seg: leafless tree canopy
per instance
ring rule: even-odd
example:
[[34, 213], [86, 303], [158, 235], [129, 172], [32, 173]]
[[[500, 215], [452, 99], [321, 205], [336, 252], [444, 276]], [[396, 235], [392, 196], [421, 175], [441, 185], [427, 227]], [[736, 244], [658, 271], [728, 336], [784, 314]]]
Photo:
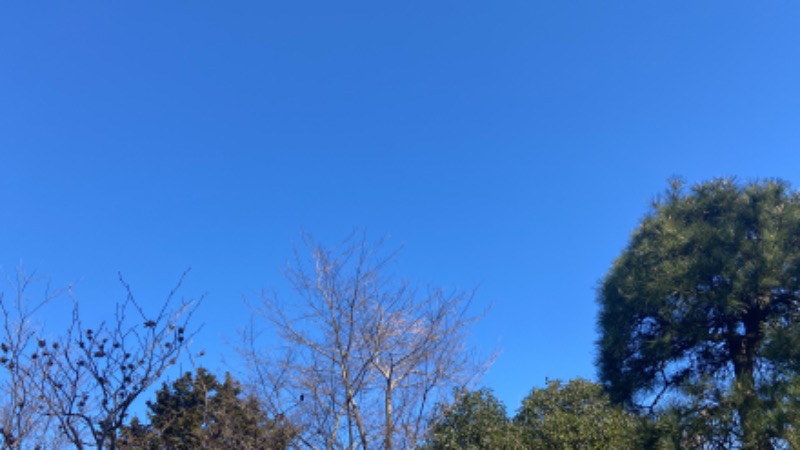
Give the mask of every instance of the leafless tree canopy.
[[65, 442], [72, 448], [117, 448], [118, 432], [127, 420], [131, 405], [149, 387], [155, 383], [187, 347], [192, 333], [188, 329], [190, 319], [199, 302], [174, 300], [177, 287], [151, 316], [136, 300], [129, 286], [120, 278], [127, 296], [116, 305], [114, 320], [89, 327], [81, 317], [77, 301], [73, 300], [73, 313], [66, 332], [51, 339], [33, 321], [34, 313], [51, 300], [51, 296], [32, 302], [26, 294], [31, 279], [20, 272], [17, 278], [16, 298], [10, 301], [0, 293], [0, 308], [4, 317], [3, 341], [0, 345], [0, 384], [7, 398], [0, 409], [2, 446], [9, 449], [56, 448]]
[[32, 298], [30, 290], [35, 278], [33, 274], [27, 274], [20, 268], [12, 276], [5, 280], [9, 292], [0, 290], [0, 310], [3, 316], [2, 341], [0, 345], [0, 394], [3, 398], [0, 408], [0, 436], [2, 448], [9, 449], [34, 448], [38, 446], [42, 448], [50, 448], [54, 443], [52, 437], [46, 433], [53, 421], [52, 417], [42, 413], [38, 392], [31, 376], [33, 365], [29, 355], [35, 352], [38, 345], [37, 333], [39, 330], [35, 321], [36, 313], [61, 293], [46, 288], [39, 298]]
[[[453, 392], [453, 387], [473, 382], [486, 366], [477, 362], [466, 344], [467, 333], [476, 318], [467, 314], [473, 292], [446, 292], [439, 289], [419, 290], [390, 276], [390, 266], [397, 252], [384, 256], [380, 243], [373, 245], [362, 239], [349, 239], [336, 249], [326, 249], [307, 237], [305, 243], [311, 254], [308, 258], [298, 257], [286, 274], [295, 291], [289, 303], [283, 303], [273, 294], [264, 294], [252, 326], [244, 333], [243, 352], [264, 400], [277, 418], [286, 414], [301, 432], [295, 445], [302, 448], [323, 449], [414, 448], [424, 434], [433, 405]], [[265, 319], [282, 339], [280, 349], [258, 347], [258, 319]]]

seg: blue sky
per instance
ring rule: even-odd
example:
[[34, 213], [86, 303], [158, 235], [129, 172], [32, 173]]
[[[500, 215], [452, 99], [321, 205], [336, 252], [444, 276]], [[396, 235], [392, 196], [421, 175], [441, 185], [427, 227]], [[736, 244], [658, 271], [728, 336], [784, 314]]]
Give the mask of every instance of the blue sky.
[[304, 229], [331, 245], [361, 227], [373, 237], [390, 236], [389, 246], [404, 246], [398, 273], [420, 283], [467, 289], [477, 287], [476, 310], [493, 305], [488, 317], [475, 328], [474, 342], [486, 352], [498, 347], [502, 353], [484, 380], [513, 411], [523, 396], [548, 378], [594, 377], [595, 288], [654, 197], [674, 174], [695, 182], [717, 176], [782, 177], [800, 188], [800, 50], [799, 4], [791, 2], [508, 1], [344, 2], [153, 2], [49, 1], [0, 4], [0, 266], [9, 274], [20, 263], [50, 277], [54, 286], [75, 283], [75, 296], [100, 318], [124, 295], [115, 274], [122, 271], [142, 302], [154, 305], [163, 298], [186, 267], [194, 268], [181, 293], [188, 297], [207, 296], [196, 320], [205, 324], [192, 347], [207, 350], [211, 369], [236, 370], [237, 361], [228, 343], [249, 315], [241, 300], [267, 288], [291, 297], [280, 275]]

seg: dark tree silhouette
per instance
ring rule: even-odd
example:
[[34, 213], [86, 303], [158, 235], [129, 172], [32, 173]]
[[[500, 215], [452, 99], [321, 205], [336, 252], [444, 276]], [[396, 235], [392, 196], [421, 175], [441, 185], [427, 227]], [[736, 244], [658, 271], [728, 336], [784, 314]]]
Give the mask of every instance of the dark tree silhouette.
[[227, 373], [223, 382], [203, 368], [198, 368], [195, 374], [188, 372], [172, 383], [164, 383], [156, 393], [156, 400], [147, 403], [150, 425], [142, 425], [138, 420], [122, 431], [124, 448], [142, 448], [185, 450], [205, 448], [210, 449], [273, 450], [285, 449], [293, 436], [293, 428], [283, 419], [269, 419], [254, 395], [245, 395], [240, 384]]

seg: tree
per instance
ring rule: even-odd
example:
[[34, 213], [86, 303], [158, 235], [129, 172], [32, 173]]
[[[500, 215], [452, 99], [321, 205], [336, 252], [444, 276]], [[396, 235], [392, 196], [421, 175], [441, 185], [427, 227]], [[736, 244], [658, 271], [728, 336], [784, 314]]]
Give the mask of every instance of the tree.
[[602, 283], [599, 293], [599, 369], [601, 380], [614, 401], [652, 410], [667, 399], [673, 407], [681, 403], [695, 414], [725, 416], [721, 408], [729, 408], [735, 424], [731, 431], [744, 448], [772, 448], [771, 441], [781, 436], [787, 425], [768, 420], [783, 400], [774, 394], [797, 373], [800, 347], [787, 345], [800, 339], [800, 196], [781, 181], [739, 183], [732, 179], [717, 179], [685, 189], [682, 183], [674, 180], [665, 195], [657, 199]]
[[61, 291], [51, 291], [48, 285], [40, 295], [32, 296], [30, 291], [37, 281], [35, 275], [26, 273], [20, 266], [16, 271], [12, 280], [6, 280], [15, 293], [10, 299], [0, 291], [0, 309], [3, 317], [2, 340], [0, 344], [0, 390], [4, 399], [0, 407], [0, 441], [3, 449], [18, 449], [40, 447], [56, 448], [58, 444], [48, 432], [52, 423], [52, 418], [41, 413], [41, 407], [35, 381], [31, 376], [34, 362], [30, 357], [38, 351], [40, 341], [36, 337], [42, 331], [35, 321], [36, 313], [60, 295]]
[[162, 450], [163, 447], [160, 447], [151, 426], [142, 423], [138, 417], [133, 417], [129, 423], [121, 428], [117, 446], [121, 450]]
[[203, 368], [199, 368], [194, 375], [188, 372], [170, 384], [164, 383], [156, 393], [155, 401], [147, 403], [150, 425], [143, 425], [137, 420], [123, 430], [122, 434], [126, 447], [132, 449], [224, 449], [233, 448], [245, 450], [266, 449], [276, 450], [286, 448], [293, 432], [291, 427], [283, 420], [270, 420], [253, 395], [243, 395], [241, 385], [227, 373], [223, 382], [219, 382], [215, 376]]
[[493, 449], [504, 449], [508, 450], [524, 448], [519, 438], [514, 425], [507, 417], [505, 407], [501, 401], [494, 396], [490, 390], [486, 389], [467, 391], [462, 389], [457, 393], [455, 402], [451, 404], [440, 403], [437, 407], [426, 444], [421, 449], [426, 450], [451, 450], [455, 449], [468, 450]]
[[214, 376], [204, 369], [200, 367], [194, 377], [189, 371], [171, 384], [163, 383], [161, 389], [156, 392], [156, 398], [154, 402], [147, 401], [148, 414], [154, 436], [160, 447], [178, 450], [188, 450], [203, 447], [204, 434], [211, 408], [209, 404], [219, 384]]
[[572, 380], [565, 385], [557, 380], [548, 381], [546, 388], [533, 390], [524, 400], [514, 420], [523, 439], [525, 449], [626, 449], [642, 448], [637, 441], [639, 425], [638, 418], [618, 406], [612, 404], [601, 385], [580, 379]]
[[209, 448], [227, 449], [234, 448], [245, 450], [274, 450], [287, 449], [296, 431], [290, 422], [284, 417], [269, 418], [256, 396], [252, 393], [244, 394], [241, 384], [233, 379], [230, 374], [226, 373], [225, 380], [218, 386], [217, 391], [211, 401], [211, 411], [208, 417], [208, 433], [212, 444]]
[[670, 405], [660, 408], [657, 414], [651, 415], [643, 422], [642, 432], [642, 438], [645, 443], [641, 448], [656, 448], [662, 450], [699, 449], [727, 449], [738, 448], [738, 439], [734, 430], [736, 426], [733, 410], [722, 403], [720, 407], [713, 409], [697, 409], [697, 403], [689, 399], [688, 404], [681, 403]]
[[148, 315], [135, 299], [129, 286], [120, 278], [126, 290], [126, 298], [117, 304], [114, 319], [90, 328], [81, 317], [77, 301], [73, 297], [73, 311], [66, 333], [45, 335], [44, 331], [32, 325], [35, 313], [52, 298], [47, 293], [40, 302], [30, 301], [24, 295], [30, 282], [28, 277], [20, 276], [17, 303], [8, 302], [0, 295], [0, 304], [5, 320], [3, 340], [0, 344], [0, 364], [5, 386], [11, 389], [10, 403], [5, 403], [1, 410], [11, 413], [11, 427], [2, 426], [3, 445], [7, 448], [58, 448], [64, 441], [74, 448], [117, 449], [117, 439], [133, 403], [173, 365], [187, 346], [192, 334], [188, 328], [190, 317], [200, 302], [182, 301], [174, 307], [174, 296], [181, 283], [173, 290], [154, 315]]
[[[114, 321], [104, 322], [95, 327], [87, 327], [80, 315], [78, 303], [74, 304], [72, 321], [65, 335], [49, 344], [40, 337], [38, 353], [32, 355], [35, 375], [44, 410], [58, 422], [58, 428], [75, 448], [81, 449], [88, 445], [101, 449], [108, 448], [114, 449], [119, 432], [127, 420], [129, 411], [134, 401], [162, 376], [167, 369], [174, 364], [189, 342], [189, 321], [198, 303], [184, 300], [174, 309], [170, 308], [174, 296], [183, 279], [169, 295], [156, 315], [148, 315], [136, 300], [129, 286], [120, 277], [127, 294], [124, 300], [117, 304]], [[135, 311], [132, 318], [127, 317], [132, 307]]]
[[397, 282], [386, 274], [395, 254], [382, 257], [379, 244], [371, 245], [364, 239], [351, 238], [335, 250], [326, 249], [305, 237], [312, 256], [307, 259], [298, 256], [286, 275], [298, 294], [291, 303], [280, 302], [275, 295], [265, 294], [257, 314], [277, 330], [282, 346], [276, 350], [264, 350], [256, 347], [257, 333], [252, 327], [245, 337], [244, 353], [264, 400], [274, 415], [287, 415], [298, 428], [297, 444], [310, 448], [413, 448], [422, 440], [434, 404], [452, 393], [453, 388], [471, 382], [481, 369], [466, 346], [466, 336], [474, 319], [467, 312], [472, 294], [467, 292], [448, 293], [438, 288], [421, 293], [404, 282]]

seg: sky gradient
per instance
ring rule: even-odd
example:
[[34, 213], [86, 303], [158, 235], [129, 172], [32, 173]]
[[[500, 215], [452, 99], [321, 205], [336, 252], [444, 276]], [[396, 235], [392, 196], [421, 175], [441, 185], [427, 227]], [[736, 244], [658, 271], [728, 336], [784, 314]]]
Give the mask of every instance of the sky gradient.
[[[550, 378], [595, 377], [595, 288], [668, 178], [678, 174], [691, 183], [719, 176], [780, 177], [800, 188], [800, 4], [791, 2], [479, 1], [373, 2], [155, 2], [49, 1], [0, 4], [0, 266], [10, 275], [20, 263], [60, 286], [71, 284], [82, 306], [101, 320], [125, 294], [115, 275], [121, 271], [142, 303], [157, 305], [188, 266], [193, 268], [181, 292], [188, 297], [206, 296], [196, 321], [205, 325], [191, 348], [205, 349], [211, 370], [238, 370], [232, 342], [249, 313], [241, 298], [257, 299], [262, 288], [292, 298], [281, 274], [304, 229], [331, 246], [357, 228], [402, 250], [396, 273], [419, 284], [476, 290], [475, 311], [492, 306], [487, 318], [476, 326], [473, 341], [485, 352], [502, 351], [484, 381], [514, 411], [524, 395]], [[57, 312], [41, 320], [57, 323]]]

